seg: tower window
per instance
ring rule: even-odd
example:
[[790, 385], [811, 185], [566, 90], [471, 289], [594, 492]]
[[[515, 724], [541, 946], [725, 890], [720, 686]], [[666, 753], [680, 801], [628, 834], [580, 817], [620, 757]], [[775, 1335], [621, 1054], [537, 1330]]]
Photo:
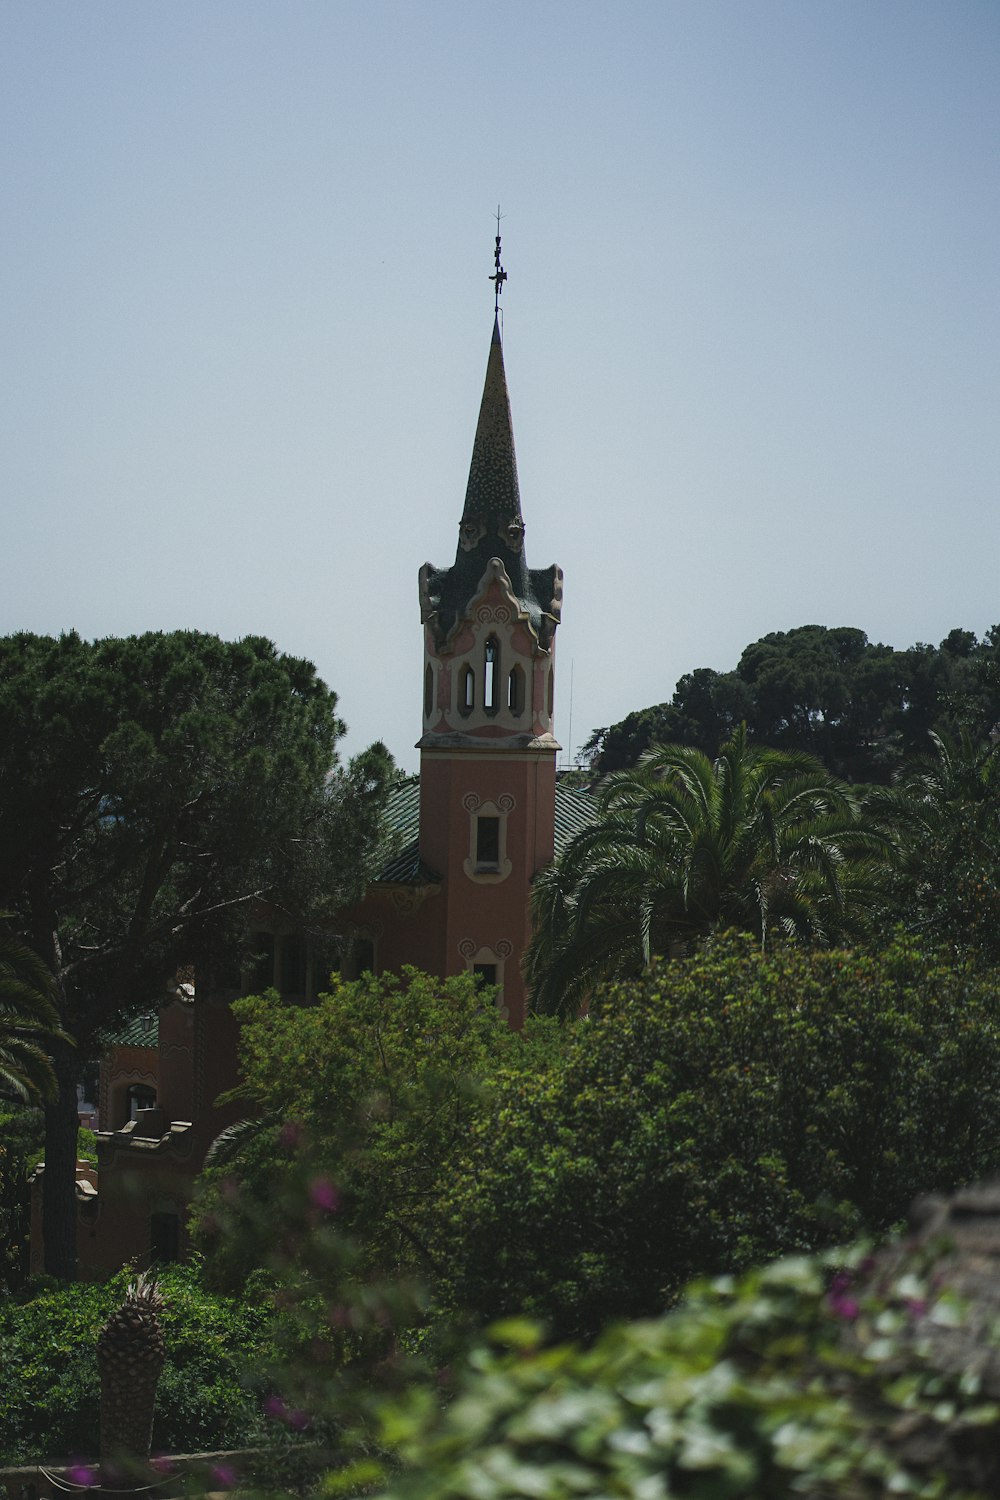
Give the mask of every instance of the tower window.
[[429, 662], [425, 668], [424, 691], [424, 715], [426, 719], [430, 718], [433, 707], [433, 695], [434, 683], [433, 670]]
[[486, 641], [484, 656], [484, 708], [489, 712], [496, 712], [499, 705], [497, 687], [499, 675], [499, 648], [496, 638], [492, 636]]
[[524, 673], [520, 665], [516, 665], [511, 669], [508, 679], [508, 708], [512, 715], [519, 715], [524, 709]]
[[496, 963], [474, 963], [471, 968], [478, 986], [486, 985], [491, 986], [497, 986], [497, 971], [498, 967]]
[[475, 674], [470, 666], [466, 665], [462, 670], [459, 686], [460, 690], [459, 709], [465, 715], [471, 713], [475, 700]]
[[499, 866], [500, 858], [500, 818], [496, 816], [480, 816], [476, 819], [476, 866], [495, 868]]

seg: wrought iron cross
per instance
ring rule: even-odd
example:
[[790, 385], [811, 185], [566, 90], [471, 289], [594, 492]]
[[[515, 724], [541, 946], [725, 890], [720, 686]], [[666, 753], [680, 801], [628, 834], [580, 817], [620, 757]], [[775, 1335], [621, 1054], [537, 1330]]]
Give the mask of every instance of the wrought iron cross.
[[500, 207], [498, 203], [497, 215], [497, 232], [495, 240], [495, 273], [488, 278], [495, 283], [495, 311], [499, 310], [499, 301], [502, 290], [503, 284], [507, 279], [507, 274], [501, 264]]

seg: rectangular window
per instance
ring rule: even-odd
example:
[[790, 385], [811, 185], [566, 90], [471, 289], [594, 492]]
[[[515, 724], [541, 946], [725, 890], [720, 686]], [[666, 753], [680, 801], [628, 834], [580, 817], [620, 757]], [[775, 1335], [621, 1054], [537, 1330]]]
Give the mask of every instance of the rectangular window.
[[497, 964], [475, 963], [472, 972], [478, 985], [486, 985], [495, 986], [497, 982]]
[[160, 1212], [150, 1215], [150, 1259], [154, 1262], [171, 1263], [179, 1260], [179, 1216], [172, 1213]]
[[477, 820], [476, 837], [476, 863], [480, 866], [498, 866], [500, 861], [500, 819], [496, 816], [479, 816]]

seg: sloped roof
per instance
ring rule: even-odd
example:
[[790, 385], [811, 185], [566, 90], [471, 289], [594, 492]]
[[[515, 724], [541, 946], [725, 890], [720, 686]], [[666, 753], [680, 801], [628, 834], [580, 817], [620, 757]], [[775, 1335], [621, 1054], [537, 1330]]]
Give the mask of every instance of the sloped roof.
[[[419, 776], [412, 776], [398, 783], [391, 793], [386, 814], [389, 827], [398, 835], [400, 842], [398, 851], [386, 864], [377, 877], [378, 883], [413, 884], [439, 881], [439, 875], [421, 864], [419, 857]], [[596, 812], [596, 800], [590, 792], [577, 788], [565, 787], [557, 783], [555, 793], [555, 853], [560, 855], [573, 837], [592, 822]]]
[[141, 1014], [124, 1023], [107, 1037], [105, 1045], [157, 1048], [158, 1044], [158, 1014], [155, 1010]]
[[596, 797], [588, 790], [565, 786], [557, 782], [555, 797], [555, 854], [559, 858], [574, 837], [594, 821], [597, 810]]

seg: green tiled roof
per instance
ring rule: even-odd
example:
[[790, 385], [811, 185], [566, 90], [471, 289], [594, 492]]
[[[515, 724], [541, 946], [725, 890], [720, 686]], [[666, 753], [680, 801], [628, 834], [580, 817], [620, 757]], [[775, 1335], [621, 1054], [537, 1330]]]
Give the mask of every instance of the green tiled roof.
[[555, 854], [559, 857], [574, 837], [594, 821], [597, 810], [596, 797], [588, 790], [564, 786], [557, 782], [555, 800]]
[[[379, 882], [398, 884], [413, 884], [438, 880], [439, 876], [421, 865], [419, 858], [419, 776], [413, 776], [399, 783], [391, 794], [387, 810], [388, 825], [399, 836], [399, 850], [383, 868], [378, 877]], [[564, 787], [557, 782], [555, 796], [555, 851], [559, 856], [575, 835], [592, 822], [596, 811], [596, 800], [590, 792], [577, 788]]]
[[155, 1011], [141, 1014], [123, 1025], [107, 1037], [107, 1046], [131, 1046], [157, 1048], [158, 1042], [158, 1015]]
[[419, 777], [411, 776], [397, 784], [390, 794], [386, 815], [389, 827], [398, 839], [397, 851], [378, 874], [377, 881], [397, 884], [421, 883], [436, 878], [432, 873], [421, 869], [418, 844], [419, 824]]

